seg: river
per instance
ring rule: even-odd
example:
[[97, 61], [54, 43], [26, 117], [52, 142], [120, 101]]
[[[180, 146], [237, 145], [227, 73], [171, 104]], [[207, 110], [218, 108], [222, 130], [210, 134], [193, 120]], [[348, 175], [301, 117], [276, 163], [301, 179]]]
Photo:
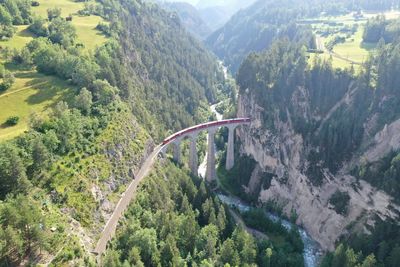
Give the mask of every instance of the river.
[[[292, 229], [293, 227], [297, 228], [300, 234], [302, 240], [304, 244], [304, 250], [303, 255], [304, 259], [305, 267], [317, 267], [319, 264], [323, 254], [323, 252], [319, 244], [314, 240], [311, 237], [304, 229], [292, 223], [287, 220], [280, 217], [276, 214], [271, 213], [266, 211], [266, 216], [270, 219], [275, 222], [279, 222], [288, 230]], [[252, 207], [241, 200], [237, 198], [219, 193], [217, 195], [220, 200], [229, 206], [238, 208], [241, 211], [245, 211], [251, 209]], [[198, 171], [200, 177], [205, 177], [207, 161], [207, 154], [206, 154], [203, 161], [200, 165]], [[216, 108], [220, 103], [210, 106], [211, 111], [216, 115], [218, 121], [223, 119], [223, 115], [218, 112]], [[207, 140], [208, 143], [208, 137]]]
[[[207, 160], [207, 156], [208, 152], [206, 152], [205, 156], [198, 169], [198, 173], [199, 177], [205, 178], [206, 170]], [[210, 106], [211, 111], [215, 114], [218, 121], [222, 120], [223, 119], [223, 115], [219, 113], [216, 109], [216, 108], [221, 102], [218, 103]], [[206, 141], [208, 144], [208, 134], [207, 137], [207, 141]]]
[[[289, 231], [293, 228], [297, 228], [300, 234], [302, 240], [304, 244], [304, 250], [303, 255], [305, 267], [316, 267], [319, 265], [323, 252], [320, 246], [316, 241], [312, 239], [304, 229], [273, 213], [265, 211], [266, 216], [271, 220], [275, 222], [278, 222]], [[235, 207], [240, 211], [247, 211], [255, 207], [253, 207], [245, 203], [239, 199], [234, 197], [225, 195], [221, 193], [216, 194], [220, 200], [225, 204], [231, 207]]]

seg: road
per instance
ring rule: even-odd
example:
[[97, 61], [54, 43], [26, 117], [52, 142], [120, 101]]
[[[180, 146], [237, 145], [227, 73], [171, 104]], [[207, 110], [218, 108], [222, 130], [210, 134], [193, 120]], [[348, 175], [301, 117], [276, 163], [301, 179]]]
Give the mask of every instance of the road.
[[136, 189], [139, 184], [147, 175], [153, 165], [155, 160], [164, 147], [167, 146], [177, 138], [184, 138], [192, 132], [196, 132], [210, 128], [220, 127], [235, 124], [246, 123], [250, 122], [250, 118], [237, 118], [235, 119], [209, 122], [190, 127], [176, 133], [165, 139], [164, 143], [156, 147], [143, 164], [141, 168], [122, 196], [115, 208], [113, 213], [102, 232], [99, 240], [93, 253], [100, 255], [106, 250], [107, 243], [115, 234], [116, 229], [119, 220], [123, 215], [126, 209], [136, 194]]
[[101, 234], [98, 242], [94, 251], [95, 254], [100, 255], [104, 253], [106, 249], [108, 241], [112, 239], [115, 234], [118, 223], [131, 201], [136, 195], [136, 191], [138, 186], [143, 179], [147, 176], [159, 154], [164, 147], [160, 145], [157, 146], [146, 160], [132, 182], [131, 182], [129, 186], [118, 203], [112, 215], [108, 221]]

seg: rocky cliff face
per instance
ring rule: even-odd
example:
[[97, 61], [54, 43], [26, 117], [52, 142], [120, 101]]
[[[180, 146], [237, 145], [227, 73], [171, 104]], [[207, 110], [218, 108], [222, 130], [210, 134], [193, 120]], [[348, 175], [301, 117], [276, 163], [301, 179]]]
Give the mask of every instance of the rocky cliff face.
[[[284, 207], [284, 211], [289, 215], [293, 209], [298, 215], [297, 223], [305, 228], [314, 239], [318, 241], [324, 249], [330, 250], [334, 249], [334, 244], [341, 234], [345, 234], [349, 231], [367, 231], [366, 225], [374, 225], [374, 215], [382, 218], [395, 217], [399, 214], [399, 207], [391, 204], [391, 197], [362, 180], [358, 180], [350, 174], [353, 166], [367, 159], [371, 161], [376, 160], [384, 156], [389, 152], [400, 147], [400, 120], [395, 121], [391, 124], [383, 127], [373, 136], [363, 138], [361, 146], [362, 152], [353, 154], [351, 160], [345, 162], [337, 172], [333, 173], [327, 168], [321, 167], [322, 175], [322, 182], [317, 185], [311, 182], [312, 178], [307, 170], [310, 165], [309, 156], [312, 151], [319, 151], [319, 147], [310, 143], [302, 134], [297, 132], [293, 124], [294, 116], [301, 117], [304, 123], [313, 120], [320, 122], [318, 130], [330, 123], [330, 116], [338, 110], [352, 105], [355, 95], [353, 86], [349, 86], [348, 90], [336, 104], [331, 106], [330, 111], [323, 113], [312, 112], [312, 104], [310, 100], [309, 91], [300, 86], [291, 93], [285, 112], [287, 119], [282, 122], [278, 109], [273, 116], [273, 128], [266, 126], [264, 108], [260, 105], [255, 93], [249, 90], [243, 90], [239, 98], [238, 109], [238, 117], [244, 117], [251, 116], [253, 120], [249, 129], [239, 129], [237, 133], [241, 143], [240, 153], [252, 156], [258, 164], [247, 186], [251, 190], [257, 182], [256, 174], [262, 170], [276, 175], [268, 189], [262, 188], [258, 198], [260, 202], [276, 201]], [[330, 201], [331, 197], [338, 191], [347, 193], [350, 199], [347, 212], [340, 214], [336, 211]], [[322, 161], [316, 165], [323, 166]], [[369, 127], [366, 122], [364, 128]]]

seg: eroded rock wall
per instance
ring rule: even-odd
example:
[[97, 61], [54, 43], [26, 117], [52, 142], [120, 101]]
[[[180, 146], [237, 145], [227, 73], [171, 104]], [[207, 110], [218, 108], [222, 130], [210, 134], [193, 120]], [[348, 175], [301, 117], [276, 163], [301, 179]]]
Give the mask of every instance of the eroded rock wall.
[[[373, 224], [373, 216], [377, 215], [383, 218], [387, 216], [395, 217], [397, 207], [390, 205], [391, 199], [385, 192], [376, 189], [364, 181], [357, 181], [350, 173], [351, 166], [345, 164], [335, 175], [325, 168], [323, 171], [324, 180], [320, 186], [313, 185], [305, 171], [308, 165], [307, 156], [311, 149], [319, 149], [304, 141], [303, 136], [295, 131], [288, 108], [286, 111], [288, 119], [283, 123], [276, 114], [274, 124], [276, 129], [269, 129], [264, 126], [263, 108], [257, 104], [255, 95], [248, 90], [240, 95], [238, 106], [238, 117], [250, 116], [254, 119], [248, 129], [239, 129], [237, 133], [241, 143], [241, 153], [252, 156], [258, 163], [261, 169], [276, 175], [268, 189], [261, 191], [258, 197], [261, 202], [272, 200], [279, 202], [283, 207], [288, 216], [293, 208], [298, 214], [297, 223], [305, 228], [315, 240], [319, 242], [324, 249], [333, 251], [335, 241], [348, 231], [366, 231], [365, 224]], [[370, 140], [366, 140], [368, 148], [363, 156], [356, 154], [351, 162], [358, 162], [364, 157], [371, 159], [377, 159], [383, 156], [392, 149], [399, 148], [400, 134], [398, 130], [400, 121], [397, 121], [383, 129]], [[315, 117], [311, 112], [306, 90], [299, 88], [294, 91], [290, 101], [297, 113], [302, 115], [305, 121]], [[346, 215], [338, 214], [329, 202], [330, 197], [338, 190], [348, 193], [350, 198], [348, 211]], [[347, 93], [342, 100], [332, 108], [336, 109], [341, 105], [347, 105], [351, 104], [352, 93]], [[256, 178], [252, 177], [248, 186], [250, 189], [257, 183]], [[326, 119], [322, 115], [319, 119], [325, 123]], [[330, 112], [325, 116], [330, 116]]]

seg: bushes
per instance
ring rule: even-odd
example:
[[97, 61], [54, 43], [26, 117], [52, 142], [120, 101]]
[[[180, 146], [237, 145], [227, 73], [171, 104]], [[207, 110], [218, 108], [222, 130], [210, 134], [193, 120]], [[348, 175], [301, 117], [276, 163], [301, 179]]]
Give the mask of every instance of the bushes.
[[50, 34], [46, 25], [46, 21], [43, 19], [39, 17], [35, 17], [33, 20], [33, 22], [28, 28], [28, 30], [37, 35], [37, 36], [46, 37]]
[[6, 125], [9, 126], [13, 126], [17, 125], [19, 121], [19, 117], [17, 116], [11, 116], [13, 117], [9, 117], [6, 121]]
[[338, 190], [331, 196], [331, 197], [328, 202], [334, 206], [334, 210], [339, 214], [344, 215], [346, 215], [348, 211], [349, 201], [350, 201], [350, 197], [347, 192], [342, 192]]
[[12, 57], [12, 61], [16, 64], [20, 64], [26, 67], [32, 67], [33, 63], [33, 59], [31, 54], [29, 50], [26, 47], [19, 51], [14, 49], [14, 53]]
[[15, 79], [14, 75], [10, 72], [5, 71], [5, 74], [3, 76], [3, 80], [0, 84], [0, 93], [7, 90], [14, 84], [15, 80]]
[[48, 19], [49, 21], [53, 21], [52, 20], [61, 16], [61, 8], [58, 8], [57, 7], [53, 8], [47, 9]]
[[104, 34], [108, 36], [111, 36], [112, 32], [110, 26], [106, 23], [100, 22], [96, 27], [96, 29], [100, 31]]
[[56, 44], [60, 44], [66, 48], [72, 46], [75, 42], [76, 36], [76, 30], [69, 22], [62, 18], [58, 17], [53, 18], [48, 26], [46, 26], [46, 21], [39, 17], [35, 17], [33, 22], [28, 28], [31, 32], [41, 37], [49, 37], [50, 41]]
[[15, 27], [12, 25], [18, 25], [27, 24], [31, 22], [31, 18], [30, 7], [29, 1], [19, 0], [2, 0], [0, 7], [0, 38], [3, 39], [12, 37], [16, 31]]
[[68, 47], [74, 44], [75, 40], [77, 36], [75, 28], [68, 22], [65, 20], [61, 18], [58, 17], [53, 19], [48, 27], [49, 35], [49, 39], [54, 43], [63, 45], [64, 47]]
[[5, 25], [1, 25], [0, 23], [0, 39], [8, 39], [12, 37], [15, 33], [16, 32], [16, 28], [10, 25], [11, 26]]
[[339, 36], [335, 36], [335, 38], [330, 41], [326, 44], [326, 48], [331, 51], [333, 50], [334, 46], [341, 43], [345, 43], [346, 39], [345, 37]]

